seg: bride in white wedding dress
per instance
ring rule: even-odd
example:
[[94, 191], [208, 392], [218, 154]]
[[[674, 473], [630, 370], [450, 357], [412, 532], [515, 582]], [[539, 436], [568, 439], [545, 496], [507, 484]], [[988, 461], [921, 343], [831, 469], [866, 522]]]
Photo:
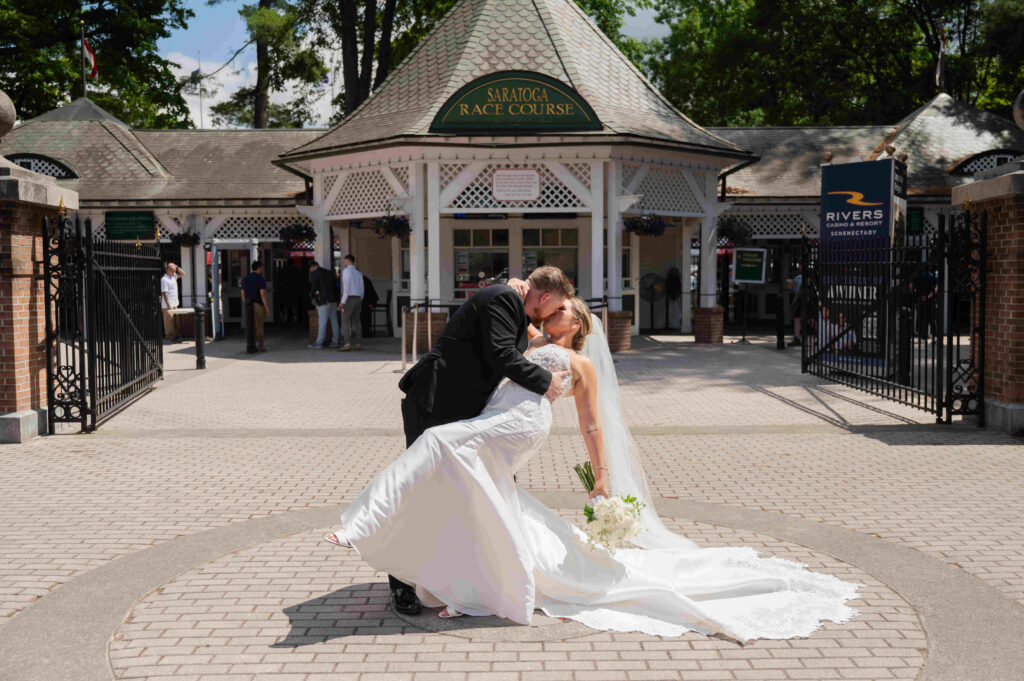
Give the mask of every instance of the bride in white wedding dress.
[[594, 629], [675, 636], [691, 631], [743, 640], [808, 636], [824, 621], [843, 622], [858, 613], [845, 603], [857, 596], [857, 586], [779, 558], [759, 558], [753, 548], [702, 548], [665, 528], [657, 516], [636, 449], [619, 413], [617, 380], [600, 324], [580, 299], [572, 299], [544, 325], [550, 342], [535, 338], [526, 357], [551, 371], [571, 369], [572, 383], [565, 393], [575, 395], [583, 434], [598, 483], [594, 493], [632, 495], [644, 501], [643, 530], [632, 548], [619, 549], [613, 554], [589, 544], [585, 534], [515, 484], [513, 475], [541, 450], [553, 420], [548, 399], [503, 379], [478, 417], [428, 429], [412, 446], [374, 479], [342, 514], [342, 528], [324, 539], [353, 548], [372, 566], [415, 586], [417, 594], [426, 607], [445, 607], [440, 616], [495, 615], [528, 625], [536, 607], [550, 616], [576, 620]]

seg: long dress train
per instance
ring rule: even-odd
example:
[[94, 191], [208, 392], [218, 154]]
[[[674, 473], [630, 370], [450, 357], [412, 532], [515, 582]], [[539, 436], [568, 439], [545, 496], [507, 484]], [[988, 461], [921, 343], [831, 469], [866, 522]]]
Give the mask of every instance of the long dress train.
[[[687, 631], [725, 635], [740, 641], [758, 638], [790, 638], [810, 635], [825, 620], [842, 623], [857, 613], [845, 603], [857, 596], [857, 585], [805, 570], [801, 564], [776, 558], [760, 558], [752, 548], [618, 549], [614, 555], [588, 544], [584, 533], [514, 484], [513, 475], [541, 448], [552, 422], [550, 401], [506, 380], [496, 389], [483, 413], [474, 418], [428, 429], [406, 452], [372, 480], [342, 515], [342, 533], [370, 565], [415, 586], [424, 605], [435, 607], [445, 604], [470, 615], [494, 614], [527, 625], [536, 607], [551, 616], [573, 619], [597, 630], [634, 631], [663, 636], [678, 636]], [[568, 369], [567, 350], [550, 343], [533, 351], [529, 359], [553, 371]]]

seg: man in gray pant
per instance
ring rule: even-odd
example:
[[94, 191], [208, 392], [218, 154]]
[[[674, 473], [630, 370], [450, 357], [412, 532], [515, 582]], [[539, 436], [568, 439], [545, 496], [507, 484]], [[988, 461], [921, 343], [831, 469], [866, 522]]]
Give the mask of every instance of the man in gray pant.
[[342, 329], [345, 339], [345, 345], [339, 348], [338, 351], [361, 350], [361, 316], [362, 300], [364, 293], [363, 275], [355, 266], [355, 257], [349, 253], [344, 259], [345, 266], [342, 272], [342, 297], [338, 307], [341, 311]]

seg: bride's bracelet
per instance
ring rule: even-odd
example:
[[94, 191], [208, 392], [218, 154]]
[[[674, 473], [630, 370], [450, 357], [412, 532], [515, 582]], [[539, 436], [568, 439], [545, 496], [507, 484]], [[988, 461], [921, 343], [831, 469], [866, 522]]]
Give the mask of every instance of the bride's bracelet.
[[607, 467], [605, 466], [592, 466], [593, 469], [602, 469], [607, 470]]

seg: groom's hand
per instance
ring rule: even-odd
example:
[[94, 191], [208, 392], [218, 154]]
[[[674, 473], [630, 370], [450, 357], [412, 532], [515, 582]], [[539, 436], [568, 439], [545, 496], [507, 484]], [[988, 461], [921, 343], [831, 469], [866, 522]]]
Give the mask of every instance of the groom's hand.
[[563, 379], [571, 373], [568, 371], [556, 371], [552, 373], [552, 378], [546, 393], [546, 398], [547, 396], [552, 402], [562, 395], [564, 391], [564, 384]]
[[506, 283], [506, 285], [513, 289], [519, 296], [525, 300], [525, 298], [529, 290], [529, 285], [523, 280], [515, 278], [510, 278]]

